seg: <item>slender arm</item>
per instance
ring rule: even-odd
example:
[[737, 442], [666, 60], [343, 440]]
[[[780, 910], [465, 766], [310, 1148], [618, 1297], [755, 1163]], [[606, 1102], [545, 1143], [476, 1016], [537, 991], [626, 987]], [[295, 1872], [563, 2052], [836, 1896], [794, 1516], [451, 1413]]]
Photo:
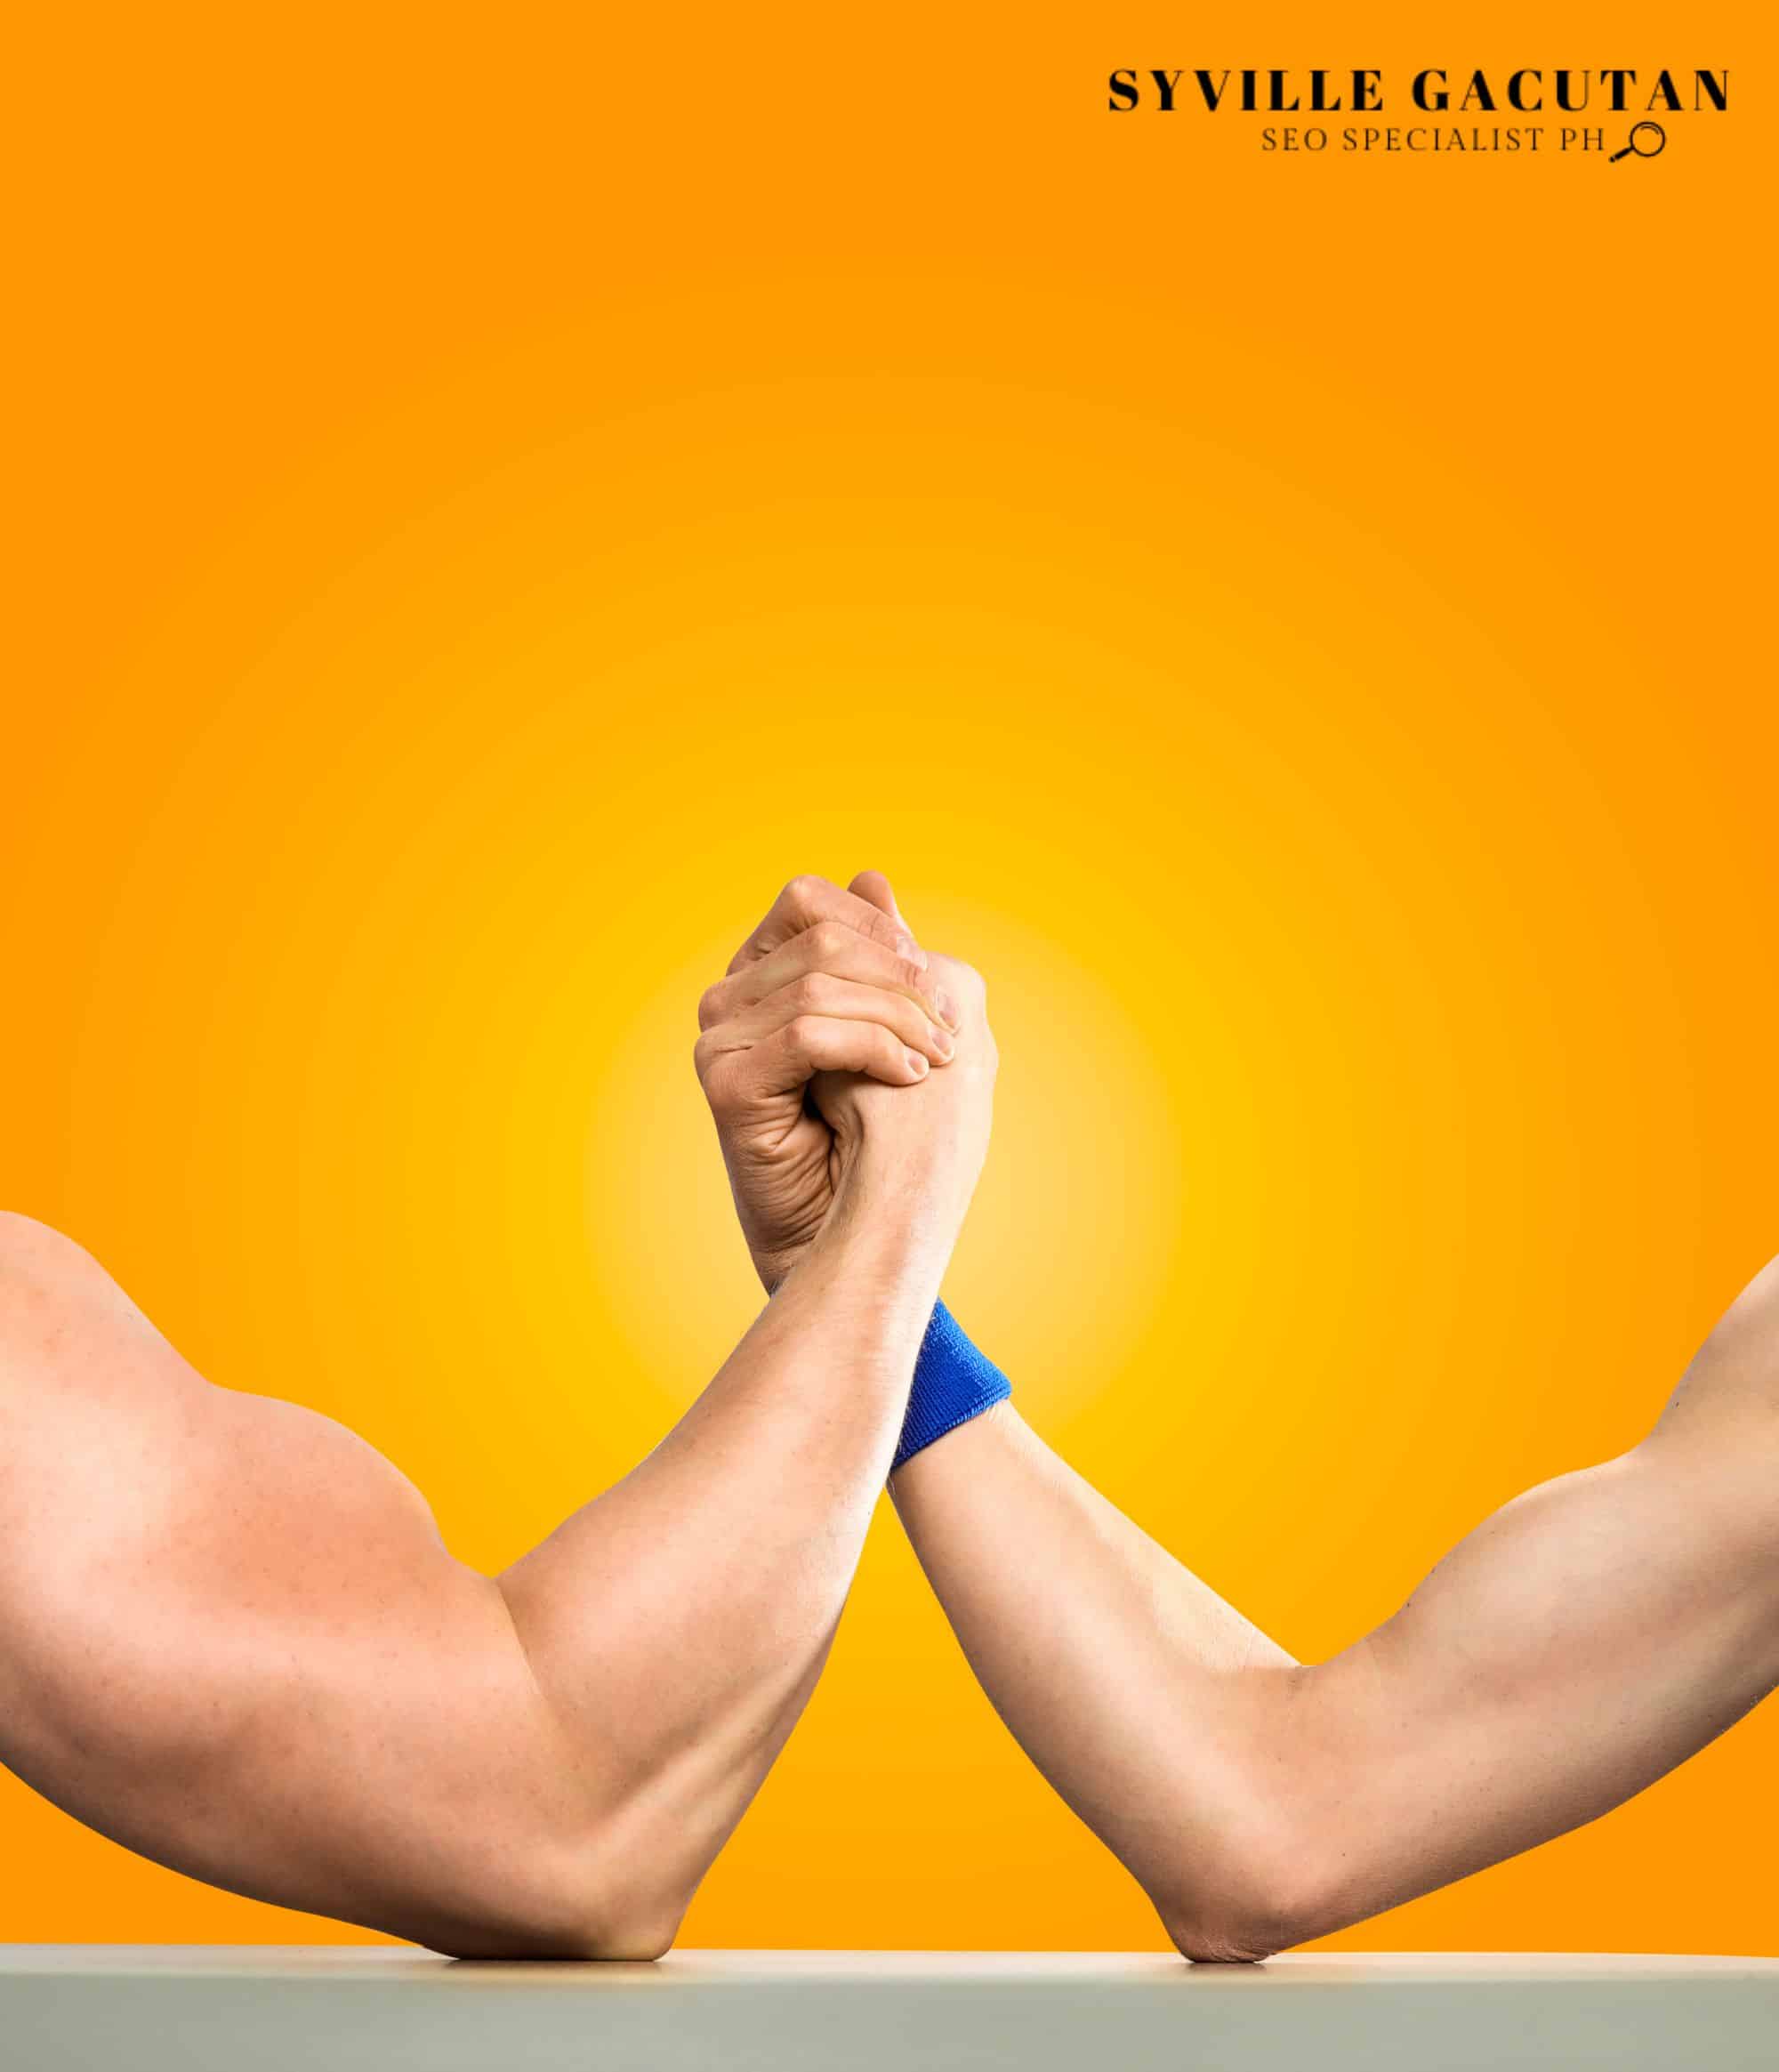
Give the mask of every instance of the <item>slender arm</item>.
[[1300, 1665], [1123, 1516], [1002, 1405], [916, 1455], [892, 1478], [892, 1494], [918, 1555], [985, 1689], [1037, 1767], [1142, 1883], [1179, 1949], [1197, 1960], [1252, 1959], [1353, 1923], [1590, 1820], [1635, 1794], [1727, 1728], [1779, 1683], [1779, 1262], [1747, 1289], [1702, 1350], [1653, 1434], [1628, 1455], [1529, 1491], [1469, 1536], [1386, 1625], [1324, 1665]]

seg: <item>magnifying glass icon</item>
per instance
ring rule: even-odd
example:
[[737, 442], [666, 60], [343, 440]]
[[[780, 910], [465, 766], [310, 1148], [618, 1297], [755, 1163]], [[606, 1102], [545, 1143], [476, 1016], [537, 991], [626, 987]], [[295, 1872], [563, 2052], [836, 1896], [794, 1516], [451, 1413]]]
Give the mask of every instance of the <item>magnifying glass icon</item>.
[[1636, 123], [1630, 129], [1626, 145], [1612, 155], [1607, 163], [1614, 163], [1629, 155], [1647, 158], [1659, 155], [1665, 147], [1666, 140], [1665, 129], [1656, 122], [1646, 120]]

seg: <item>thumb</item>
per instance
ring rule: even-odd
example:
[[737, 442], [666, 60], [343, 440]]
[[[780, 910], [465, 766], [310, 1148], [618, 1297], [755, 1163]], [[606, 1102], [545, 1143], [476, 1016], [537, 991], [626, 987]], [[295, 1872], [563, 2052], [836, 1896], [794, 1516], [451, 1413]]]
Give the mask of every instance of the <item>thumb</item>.
[[857, 874], [847, 889], [888, 915], [913, 935], [898, 907], [890, 881], [882, 872], [866, 869]]

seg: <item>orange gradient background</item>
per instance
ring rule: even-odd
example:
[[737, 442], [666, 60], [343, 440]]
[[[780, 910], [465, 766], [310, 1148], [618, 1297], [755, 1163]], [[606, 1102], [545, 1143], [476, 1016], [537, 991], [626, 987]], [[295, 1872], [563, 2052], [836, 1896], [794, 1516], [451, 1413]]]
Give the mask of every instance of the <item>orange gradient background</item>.
[[[11, 641], [0, 782], [4, 1199], [78, 1235], [208, 1375], [344, 1418], [415, 1477], [462, 1557], [503, 1565], [650, 1447], [723, 1358], [757, 1302], [689, 1061], [696, 996], [788, 874], [884, 867], [920, 932], [986, 969], [1004, 1061], [994, 1150], [946, 1290], [1040, 1431], [1294, 1653], [1327, 1654], [1389, 1613], [1454, 1539], [1524, 1485], [1633, 1444], [1717, 1312], [1779, 1243], [1769, 326], [1770, 52], [1750, 10], [1495, 6], [1428, 31], [1420, 9], [914, 7], [893, 13], [415, 10], [39, 12], [12, 49], [6, 179], [16, 205]], [[1160, 1948], [1141, 1895], [1027, 1767], [971, 1682], [886, 1510], [810, 1712], [688, 1920], [689, 1944]], [[1343, 1947], [1779, 1950], [1770, 1857], [1779, 1715], [1770, 1708], [1602, 1824], [1335, 1939]], [[1379, 65], [1398, 107], [1419, 65], [1728, 66], [1731, 112], [1674, 117], [1661, 161], [1264, 155], [1256, 117], [1113, 117], [1112, 65]], [[363, 1939], [357, 1932], [219, 1894], [134, 1859], [0, 1777], [0, 1937], [35, 1939]]]

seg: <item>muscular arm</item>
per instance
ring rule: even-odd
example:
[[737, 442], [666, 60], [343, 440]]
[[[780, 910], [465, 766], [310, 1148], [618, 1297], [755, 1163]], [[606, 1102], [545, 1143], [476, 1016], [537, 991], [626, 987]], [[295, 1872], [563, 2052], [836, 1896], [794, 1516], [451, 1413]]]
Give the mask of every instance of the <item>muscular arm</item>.
[[1629, 1455], [1523, 1495], [1465, 1539], [1387, 1625], [1326, 1664], [1300, 1666], [1075, 1475], [1004, 1404], [914, 1457], [892, 1479], [892, 1493], [918, 1555], [983, 1686], [1034, 1762], [1143, 1883], [1180, 1949], [1196, 1959], [1253, 1958], [1350, 1923], [1590, 1820], [1645, 1786], [1729, 1726], [1779, 1682], [1779, 1265], [1762, 1274], [1717, 1327], [1654, 1433]]
[[647, 1956], [658, 1954], [797, 1719], [824, 1661], [902, 1422], [914, 1358], [986, 1146], [994, 1057], [978, 980], [946, 961], [948, 996], [867, 873], [877, 903], [809, 875], [791, 880], [701, 1004], [696, 1063], [772, 1300], [692, 1410], [638, 1468], [497, 1580], [453, 1560], [419, 1496], [389, 1463], [330, 1419], [205, 1383], [80, 1249], [23, 1218], [0, 1216], [0, 1761], [78, 1817], [145, 1854], [233, 1890], [390, 1931], [457, 1954]]
[[459, 1955], [657, 1955], [797, 1718], [827, 1650], [900, 1423], [912, 1364], [962, 1207], [894, 1168], [868, 1175], [860, 1161], [825, 1227], [692, 1410], [642, 1465], [496, 1581], [455, 1561], [411, 1485], [349, 1431], [295, 1407], [213, 1387], [189, 1368], [83, 1252], [24, 1218], [0, 1218], [0, 1759], [67, 1810], [143, 1853], [236, 1891], [406, 1935]]

